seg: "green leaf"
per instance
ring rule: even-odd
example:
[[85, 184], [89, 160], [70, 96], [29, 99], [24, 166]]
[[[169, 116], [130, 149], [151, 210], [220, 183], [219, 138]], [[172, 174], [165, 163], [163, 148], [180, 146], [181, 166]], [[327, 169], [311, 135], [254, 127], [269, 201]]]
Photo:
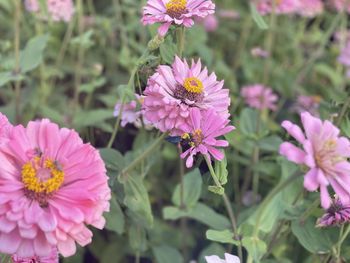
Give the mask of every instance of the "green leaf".
[[242, 245], [247, 249], [248, 253], [256, 262], [260, 262], [260, 260], [267, 250], [267, 246], [265, 242], [260, 239], [256, 237], [244, 237], [242, 240]]
[[234, 239], [234, 235], [232, 231], [226, 229], [226, 230], [219, 231], [210, 229], [206, 231], [206, 238], [213, 241], [221, 243], [225, 243], [237, 245], [240, 243], [238, 241]]
[[257, 126], [259, 117], [259, 113], [255, 110], [250, 108], [244, 108], [240, 116], [240, 119], [239, 124], [240, 122], [239, 128], [244, 135], [249, 136], [255, 136], [257, 130]]
[[260, 29], [265, 30], [269, 28], [267, 24], [264, 20], [263, 18], [257, 10], [254, 4], [255, 3], [250, 3], [250, 7], [251, 13], [253, 19], [256, 23]]
[[341, 123], [341, 129], [344, 134], [348, 137], [350, 137], [350, 121], [348, 117], [347, 117], [343, 119]]
[[0, 75], [0, 87], [4, 86], [6, 84], [11, 81], [16, 81], [24, 79], [22, 75], [15, 74], [12, 72], [1, 72]]
[[222, 161], [215, 161], [215, 174], [216, 174], [221, 185], [225, 185], [226, 184], [228, 180], [227, 181], [228, 176], [227, 165], [227, 161], [226, 154], [224, 158]]
[[230, 223], [228, 219], [220, 214], [216, 212], [211, 208], [206, 205], [201, 203], [197, 203], [197, 205], [191, 209], [182, 210], [178, 207], [165, 207], [163, 210], [163, 215], [164, 219], [169, 220], [176, 220], [183, 217], [191, 218], [200, 222], [212, 228], [221, 230], [222, 229], [226, 229], [230, 227]]
[[113, 170], [119, 172], [123, 169], [125, 165], [125, 161], [123, 155], [118, 151], [114, 149], [108, 148], [102, 148], [100, 149], [99, 150], [100, 154], [108, 170]]
[[88, 93], [93, 93], [96, 89], [102, 86], [106, 83], [106, 79], [103, 77], [99, 77], [101, 78], [96, 79], [90, 83], [87, 83], [80, 86], [79, 90], [80, 92], [84, 92], [90, 94]]
[[270, 135], [272, 136], [269, 136], [260, 140], [258, 144], [261, 149], [266, 151], [277, 152], [279, 149], [280, 144], [283, 142], [281, 138], [280, 137], [275, 135]]
[[208, 186], [208, 189], [209, 191], [219, 195], [224, 195], [225, 191], [225, 190], [222, 186], [210, 185], [212, 186]]
[[49, 34], [44, 34], [46, 35], [42, 35], [34, 37], [35, 38], [30, 39], [25, 48], [21, 53], [20, 56], [20, 67], [21, 73], [25, 73], [30, 71], [34, 69], [39, 66], [42, 61], [43, 57], [43, 52], [47, 44], [49, 38]]
[[[183, 199], [184, 205], [188, 208], [195, 206], [199, 199], [201, 193], [202, 187], [202, 178], [199, 169], [195, 169], [189, 173], [184, 176], [183, 195]], [[177, 185], [173, 194], [172, 198], [172, 202], [179, 207], [181, 206], [181, 186]]]
[[133, 224], [131, 224], [129, 228], [129, 242], [131, 247], [134, 251], [138, 251], [143, 252], [147, 250], [147, 242], [146, 233], [145, 229], [140, 226]]
[[99, 109], [97, 110], [81, 111], [76, 114], [73, 120], [73, 126], [77, 128], [77, 129], [85, 127], [94, 127], [99, 123], [101, 123], [109, 119], [114, 117], [112, 110], [107, 110]]
[[172, 247], [166, 245], [162, 245], [162, 246], [153, 247], [152, 249], [157, 263], [184, 263], [184, 260], [182, 256], [178, 250]]
[[177, 47], [176, 46], [171, 40], [169, 37], [164, 41], [164, 43], [160, 45], [160, 54], [163, 60], [168, 64], [169, 64], [173, 63], [176, 52]]
[[124, 215], [115, 197], [113, 196], [110, 202], [110, 212], [109, 212], [103, 215], [106, 219], [106, 229], [113, 231], [121, 235], [124, 231], [125, 220], [124, 219]]
[[87, 49], [94, 45], [94, 41], [92, 40], [93, 34], [94, 33], [93, 30], [88, 30], [81, 35], [76, 37], [71, 40], [71, 44], [80, 47], [78, 48], [83, 48]]

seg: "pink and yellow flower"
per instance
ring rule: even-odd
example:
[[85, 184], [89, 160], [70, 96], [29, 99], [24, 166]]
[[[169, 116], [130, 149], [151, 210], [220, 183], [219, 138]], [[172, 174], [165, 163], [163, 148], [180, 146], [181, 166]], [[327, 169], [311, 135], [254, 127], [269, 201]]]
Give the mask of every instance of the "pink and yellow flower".
[[217, 81], [217, 76], [213, 73], [208, 76], [208, 69], [203, 68], [199, 59], [196, 63], [193, 61], [190, 67], [185, 59], [183, 62], [180, 58], [176, 57], [172, 67], [165, 65], [159, 66], [156, 73], [149, 79], [148, 84], [144, 92], [145, 96], [144, 104], [145, 116], [152, 124], [163, 132], [169, 131], [172, 135], [181, 135], [181, 127], [188, 122], [190, 109], [193, 108], [204, 110], [212, 108], [221, 116], [226, 119], [229, 116], [228, 107], [230, 103], [229, 90], [223, 88], [224, 81]]
[[304, 178], [304, 187], [309, 191], [315, 191], [320, 188], [321, 201], [321, 205], [326, 209], [330, 207], [332, 201], [327, 188], [331, 186], [339, 198], [342, 203], [350, 203], [350, 164], [347, 160], [350, 156], [350, 142], [347, 138], [339, 136], [340, 130], [329, 121], [323, 121], [318, 118], [314, 117], [307, 112], [301, 113], [301, 119], [305, 134], [303, 132], [300, 127], [288, 121], [282, 122], [282, 127], [301, 144], [302, 149], [288, 142], [282, 143], [280, 147], [280, 154], [284, 156], [289, 160], [298, 164], [307, 166], [309, 169]]
[[142, 22], [144, 25], [151, 24], [160, 23], [162, 24], [158, 30], [159, 33], [162, 37], [166, 34], [169, 28], [172, 24], [177, 25], [182, 25], [186, 27], [191, 27], [194, 23], [194, 18], [205, 18], [207, 15], [214, 14], [215, 10], [215, 4], [210, 0], [148, 0], [146, 5], [143, 10], [143, 15]]
[[84, 144], [82, 140], [76, 132], [65, 128], [61, 129], [55, 124], [46, 119], [40, 121], [30, 122], [26, 128], [20, 125], [12, 128], [10, 132], [8, 141], [0, 147], [0, 253], [15, 254], [19, 258], [36, 257], [48, 257], [52, 251], [52, 247], [56, 247], [63, 256], [72, 256], [76, 251], [76, 242], [83, 247], [92, 241], [92, 233], [86, 226], [91, 225], [100, 229], [104, 228], [105, 220], [102, 214], [109, 209], [109, 201], [111, 197], [111, 193], [107, 183], [108, 178], [104, 164], [97, 150], [88, 144]]
[[241, 95], [245, 100], [245, 101], [250, 107], [255, 108], [261, 110], [268, 109], [273, 110], [273, 111], [277, 109], [277, 105], [276, 105], [278, 98], [278, 96], [274, 93], [273, 93], [272, 89], [263, 85], [259, 84], [254, 84], [256, 85], [251, 85], [243, 87], [241, 90]]
[[181, 137], [184, 143], [186, 143], [189, 148], [182, 153], [180, 157], [184, 159], [187, 158], [186, 165], [188, 168], [193, 166], [194, 156], [199, 153], [207, 156], [208, 157], [213, 156], [217, 160], [221, 160], [224, 158], [224, 154], [216, 147], [226, 147], [230, 144], [225, 140], [216, 139], [218, 137], [224, 135], [235, 129], [234, 126], [229, 125], [229, 120], [220, 116], [212, 109], [207, 110], [202, 112], [196, 108], [192, 108], [189, 115], [190, 124], [182, 126], [183, 132]]

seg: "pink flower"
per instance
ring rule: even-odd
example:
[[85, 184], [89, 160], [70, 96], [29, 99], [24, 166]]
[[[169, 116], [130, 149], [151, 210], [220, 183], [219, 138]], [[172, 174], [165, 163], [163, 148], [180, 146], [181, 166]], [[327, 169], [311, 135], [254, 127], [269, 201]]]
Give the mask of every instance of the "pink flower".
[[29, 12], [35, 13], [39, 11], [40, 10], [40, 6], [38, 0], [25, 0], [24, 3], [26, 10]]
[[30, 122], [26, 128], [21, 125], [15, 127], [10, 131], [9, 141], [0, 147], [0, 253], [15, 254], [20, 258], [35, 257], [48, 257], [52, 251], [52, 247], [57, 247], [58, 251], [65, 257], [73, 255], [76, 251], [76, 242], [82, 246], [89, 244], [92, 238], [92, 232], [87, 228], [87, 224], [101, 229], [106, 225], [102, 213], [109, 210], [109, 201], [111, 197], [111, 193], [107, 183], [108, 178], [104, 164], [97, 150], [89, 144], [85, 144], [76, 132], [65, 128], [61, 129], [55, 124], [46, 119], [40, 121]]
[[293, 107], [294, 110], [299, 114], [306, 111], [310, 113], [314, 116], [318, 117], [319, 115], [319, 111], [318, 113], [320, 103], [322, 99], [320, 96], [313, 96], [299, 95], [295, 104]]
[[216, 255], [210, 256], [206, 256], [205, 259], [207, 263], [240, 263], [240, 259], [236, 256], [226, 253], [225, 254], [225, 260], [221, 259], [217, 256]]
[[69, 22], [73, 16], [73, 15], [75, 11], [74, 5], [72, 0], [47, 0], [47, 8], [52, 20], [57, 22], [60, 21]]
[[[299, 1], [301, 0], [256, 0], [257, 9], [260, 14], [265, 15], [273, 12], [273, 8], [276, 14], [292, 14], [297, 12], [299, 7], [300, 2]], [[273, 1], [275, 1], [275, 6], [273, 6]]]
[[224, 135], [235, 129], [234, 126], [229, 125], [229, 120], [220, 116], [212, 109], [205, 111], [201, 111], [196, 108], [192, 108], [189, 115], [190, 123], [183, 126], [182, 141], [182, 145], [186, 144], [190, 148], [181, 154], [181, 158], [187, 158], [186, 165], [189, 169], [193, 165], [194, 157], [198, 152], [209, 157], [209, 159], [211, 154], [216, 160], [221, 160], [224, 158], [224, 154], [215, 147], [226, 147], [230, 144], [225, 140], [217, 140], [216, 138], [220, 136]]
[[249, 106], [260, 110], [269, 109], [273, 110], [273, 111], [277, 109], [276, 103], [278, 99], [277, 95], [273, 93], [272, 89], [260, 84], [254, 84], [256, 85], [251, 85], [243, 87], [241, 90], [241, 95]]
[[205, 67], [202, 71], [200, 59], [195, 63], [193, 60], [190, 68], [185, 59], [183, 62], [180, 58], [176, 57], [172, 67], [164, 65], [159, 66], [156, 73], [150, 78], [144, 93], [146, 96], [144, 102], [145, 117], [156, 127], [163, 132], [170, 131], [171, 135], [181, 135], [181, 125], [188, 123], [189, 112], [191, 108], [198, 108], [203, 110], [213, 108], [217, 113], [225, 118], [229, 117], [228, 108], [230, 103], [229, 90], [223, 88], [224, 81], [218, 81], [214, 73], [208, 75], [208, 71]]
[[224, 18], [231, 19], [235, 20], [240, 18], [240, 13], [235, 10], [219, 10], [218, 12], [218, 16]]
[[310, 168], [304, 178], [304, 187], [309, 191], [315, 191], [320, 188], [321, 201], [321, 205], [326, 209], [330, 207], [331, 203], [331, 199], [328, 190], [328, 186], [332, 187], [342, 203], [348, 203], [350, 200], [350, 164], [347, 160], [350, 156], [350, 143], [347, 138], [339, 136], [340, 130], [327, 120], [323, 122], [318, 118], [314, 117], [307, 112], [301, 113], [301, 119], [305, 134], [305, 136], [300, 127], [288, 121], [282, 122], [282, 127], [302, 145], [302, 150], [289, 142], [282, 143], [280, 147], [280, 154], [284, 156], [291, 161], [301, 165], [305, 165]]
[[339, 63], [340, 63], [345, 66], [348, 67], [350, 67], [350, 41], [347, 41], [346, 45], [345, 46], [341, 51], [341, 53], [339, 57], [338, 58]]
[[38, 256], [23, 258], [16, 256], [18, 255], [13, 255], [12, 258], [13, 263], [59, 263], [59, 258], [57, 248], [55, 248], [55, 247], [51, 249], [51, 252], [49, 256], [43, 257], [38, 257]]
[[344, 204], [337, 198], [335, 198], [332, 202], [331, 206], [327, 209], [326, 213], [320, 218], [317, 221], [317, 226], [320, 227], [339, 226], [345, 223], [349, 223], [350, 221], [350, 205], [348, 204]]
[[202, 22], [204, 27], [207, 32], [211, 32], [216, 31], [219, 25], [219, 22], [216, 16], [214, 15], [208, 15], [208, 16], [204, 18]]
[[298, 13], [303, 16], [308, 17], [313, 17], [317, 15], [322, 13], [324, 8], [323, 3], [321, 0], [301, 0], [298, 9]]
[[255, 47], [251, 49], [251, 53], [253, 57], [258, 57], [265, 58], [269, 57], [269, 52], [265, 50], [260, 47]]
[[349, 13], [350, 13], [350, 3], [347, 3], [347, 0], [330, 0], [328, 1], [331, 6], [332, 7], [338, 11], [339, 12], [343, 11], [344, 10]]
[[178, 25], [182, 25], [186, 27], [191, 27], [194, 23], [194, 18], [203, 18], [210, 14], [214, 14], [215, 8], [215, 4], [210, 0], [148, 0], [146, 5], [143, 10], [143, 16], [142, 21], [143, 25], [151, 24], [160, 23], [162, 24], [158, 30], [159, 33], [162, 37], [166, 34], [169, 28], [173, 24]]
[[4, 115], [0, 112], [0, 146], [4, 144], [8, 141], [9, 135], [13, 127], [12, 124], [10, 124], [6, 116]]

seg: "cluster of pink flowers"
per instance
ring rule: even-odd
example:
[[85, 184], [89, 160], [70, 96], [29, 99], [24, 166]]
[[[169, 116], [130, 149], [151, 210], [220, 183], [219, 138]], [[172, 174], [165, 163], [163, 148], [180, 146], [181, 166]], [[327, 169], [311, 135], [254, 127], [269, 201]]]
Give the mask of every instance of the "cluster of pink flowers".
[[[73, 1], [71, 0], [46, 0], [46, 3], [47, 11], [53, 21], [57, 22], [60, 21], [69, 22], [72, 18], [74, 14], [75, 10]], [[38, 0], [25, 0], [24, 5], [25, 3], [25, 7], [28, 12], [37, 13], [40, 11], [40, 5]]]
[[350, 142], [346, 137], [341, 137], [339, 129], [333, 125], [330, 121], [323, 121], [318, 118], [314, 117], [308, 112], [301, 113], [301, 119], [304, 129], [305, 135], [300, 127], [288, 121], [282, 122], [282, 127], [302, 145], [302, 150], [289, 142], [282, 143], [280, 147], [280, 153], [289, 160], [298, 164], [307, 166], [309, 169], [304, 178], [304, 187], [309, 191], [313, 191], [320, 190], [321, 200], [321, 204], [323, 208], [327, 209], [331, 206], [332, 202], [328, 189], [330, 185], [339, 198], [340, 202], [346, 204], [350, 202], [350, 164], [347, 159], [350, 157]]
[[21, 125], [13, 126], [8, 122], [6, 117], [0, 114], [0, 158], [1, 162], [0, 171], [0, 253], [15, 254], [14, 258], [18, 259], [50, 257], [55, 249], [65, 257], [76, 253], [76, 243], [82, 246], [89, 244], [92, 238], [92, 232], [87, 228], [88, 224], [100, 229], [106, 224], [102, 213], [109, 211], [109, 201], [111, 197], [111, 193], [107, 183], [108, 179], [104, 163], [97, 150], [89, 144], [85, 144], [75, 131], [60, 127], [46, 119], [29, 122], [26, 128]]
[[255, 108], [261, 110], [269, 109], [273, 111], [277, 109], [277, 105], [276, 105], [278, 98], [278, 96], [274, 93], [273, 93], [272, 89], [263, 85], [259, 84], [255, 84], [255, 85], [246, 86], [241, 89], [241, 95], [245, 100], [245, 101], [250, 107]]
[[146, 5], [143, 10], [143, 14], [142, 23], [145, 25], [158, 23], [162, 24], [158, 31], [161, 36], [165, 35], [171, 25], [182, 25], [186, 27], [190, 27], [193, 26], [195, 18], [204, 18], [209, 15], [214, 13], [215, 8], [215, 4], [210, 0], [148, 0]]

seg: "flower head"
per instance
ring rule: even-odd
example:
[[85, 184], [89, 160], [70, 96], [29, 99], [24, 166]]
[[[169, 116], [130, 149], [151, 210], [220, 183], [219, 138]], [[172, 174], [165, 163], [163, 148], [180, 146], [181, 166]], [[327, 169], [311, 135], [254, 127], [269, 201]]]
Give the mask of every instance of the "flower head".
[[194, 159], [194, 157], [198, 152], [209, 157], [211, 155], [217, 160], [221, 160], [224, 158], [224, 154], [215, 147], [226, 147], [229, 145], [227, 141], [215, 139], [218, 137], [226, 134], [235, 129], [233, 126], [229, 125], [229, 120], [221, 117], [212, 109], [207, 110], [202, 112], [196, 108], [191, 109], [189, 118], [191, 123], [182, 126], [183, 132], [181, 137], [183, 142], [182, 145], [187, 144], [185, 145], [189, 148], [181, 154], [181, 158], [187, 158], [186, 163], [186, 167], [192, 167]]
[[109, 209], [110, 190], [107, 183], [108, 178], [104, 164], [97, 150], [90, 145], [84, 143], [76, 132], [65, 128], [61, 129], [55, 124], [46, 119], [40, 121], [30, 122], [26, 128], [20, 125], [12, 128], [8, 142], [0, 146], [0, 158], [1, 162], [0, 171], [0, 253], [15, 254], [20, 258], [49, 256], [52, 251], [52, 247], [56, 247], [63, 256], [72, 256], [76, 250], [76, 242], [82, 246], [86, 245], [91, 242], [92, 233], [86, 226], [91, 225], [100, 229], [104, 228], [105, 220], [101, 214]]
[[73, 16], [73, 15], [75, 11], [74, 5], [72, 0], [47, 0], [47, 8], [52, 20], [57, 22], [60, 21], [69, 22]]
[[226, 253], [225, 254], [225, 258], [224, 260], [219, 258], [218, 256], [214, 255], [210, 256], [206, 256], [205, 259], [207, 263], [240, 263], [240, 259], [236, 256]]
[[213, 108], [217, 113], [225, 118], [229, 116], [228, 111], [228, 107], [230, 103], [229, 90], [223, 88], [224, 81], [218, 81], [214, 73], [208, 75], [208, 69], [203, 68], [199, 59], [196, 63], [193, 61], [190, 67], [185, 60], [183, 61], [176, 57], [172, 67], [164, 65], [159, 66], [156, 73], [149, 79], [148, 84], [144, 92], [145, 96], [144, 104], [145, 116], [152, 124], [163, 132], [170, 131], [171, 135], [181, 135], [181, 126], [189, 121], [189, 113], [191, 108], [198, 108], [203, 110]]
[[318, 112], [320, 104], [320, 103], [322, 99], [320, 96], [316, 95], [315, 96], [299, 95], [297, 98], [296, 102], [293, 107], [294, 110], [299, 114], [306, 111], [310, 113], [314, 116], [319, 116], [319, 112]]
[[241, 92], [241, 96], [245, 99], [246, 102], [250, 107], [262, 110], [267, 109], [276, 110], [277, 106], [276, 107], [276, 103], [278, 99], [277, 95], [273, 93], [272, 89], [264, 86], [260, 84], [256, 84], [254, 85], [246, 86], [242, 88]]
[[263, 15], [265, 15], [274, 12], [277, 14], [292, 14], [297, 12], [300, 4], [299, 0], [257, 0], [256, 3], [258, 12]]
[[326, 213], [320, 218], [317, 221], [317, 226], [320, 227], [338, 226], [350, 222], [350, 205], [346, 205], [341, 202], [338, 198], [335, 198], [332, 202], [331, 206], [327, 209]]
[[40, 10], [40, 6], [38, 0], [25, 0], [24, 3], [25, 7], [28, 12], [35, 13], [39, 11]]
[[344, 10], [349, 13], [350, 13], [350, 3], [347, 2], [347, 0], [330, 0], [328, 1], [332, 8], [333, 7], [336, 11], [341, 12]]
[[194, 23], [194, 18], [203, 18], [210, 14], [214, 14], [215, 8], [215, 4], [210, 0], [148, 0], [146, 5], [143, 10], [143, 15], [142, 22], [144, 25], [158, 23], [162, 24], [158, 31], [161, 36], [165, 35], [172, 24], [178, 25], [182, 25], [186, 27], [191, 27]]
[[203, 19], [202, 22], [202, 23], [204, 27], [207, 32], [211, 32], [216, 31], [219, 25], [219, 22], [216, 16], [214, 15], [209, 15]]
[[328, 190], [328, 186], [332, 187], [342, 203], [348, 203], [350, 200], [350, 164], [347, 160], [350, 156], [350, 142], [347, 138], [339, 136], [340, 130], [329, 121], [323, 121], [318, 118], [314, 117], [307, 112], [301, 113], [301, 119], [305, 134], [303, 132], [300, 127], [288, 121], [282, 122], [282, 127], [302, 145], [302, 150], [289, 142], [282, 143], [280, 147], [280, 154], [284, 156], [289, 160], [298, 164], [304, 165], [310, 168], [304, 178], [304, 187], [309, 191], [315, 191], [320, 188], [321, 201], [321, 205], [326, 209], [330, 207], [331, 203], [331, 199]]
[[13, 263], [59, 263], [59, 258], [57, 248], [53, 247], [49, 256], [44, 257], [40, 257], [36, 256], [23, 258], [24, 257], [18, 257], [17, 255], [13, 255], [12, 258]]
[[299, 2], [298, 13], [301, 15], [307, 17], [313, 17], [317, 15], [322, 13], [324, 8], [323, 3], [321, 0], [302, 0]]

